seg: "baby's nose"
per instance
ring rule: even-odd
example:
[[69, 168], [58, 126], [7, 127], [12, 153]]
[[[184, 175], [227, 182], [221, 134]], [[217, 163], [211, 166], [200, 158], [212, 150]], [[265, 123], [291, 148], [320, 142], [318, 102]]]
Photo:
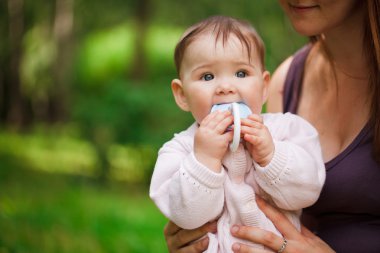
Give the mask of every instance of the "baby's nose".
[[226, 94], [235, 93], [236, 91], [235, 84], [234, 86], [231, 82], [225, 81], [223, 82], [222, 82], [218, 85], [217, 92], [219, 94]]

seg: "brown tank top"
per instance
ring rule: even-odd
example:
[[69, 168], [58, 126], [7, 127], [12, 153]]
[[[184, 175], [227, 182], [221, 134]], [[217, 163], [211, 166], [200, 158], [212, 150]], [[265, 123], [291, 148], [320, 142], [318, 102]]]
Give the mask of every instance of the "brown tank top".
[[[319, 199], [314, 205], [304, 210], [304, 215], [315, 226], [311, 229], [336, 251], [345, 253], [354, 252], [380, 252], [380, 165], [375, 160], [372, 152], [373, 134], [368, 123], [360, 132], [349, 146], [337, 156], [325, 164], [326, 168], [326, 181]], [[284, 112], [291, 112], [296, 114], [302, 87], [304, 69], [306, 59], [311, 49], [311, 45], [307, 45], [296, 52], [290, 67], [285, 81], [283, 102]]]

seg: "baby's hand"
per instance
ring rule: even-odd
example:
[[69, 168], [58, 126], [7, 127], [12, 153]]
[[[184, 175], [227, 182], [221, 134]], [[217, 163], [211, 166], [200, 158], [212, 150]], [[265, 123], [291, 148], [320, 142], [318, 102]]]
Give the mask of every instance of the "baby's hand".
[[247, 143], [247, 147], [252, 157], [259, 165], [263, 167], [269, 164], [274, 154], [274, 145], [272, 137], [267, 127], [263, 123], [262, 117], [256, 114], [252, 114], [246, 119], [241, 119], [241, 131], [243, 138]]
[[198, 161], [207, 167], [216, 172], [220, 172], [222, 163], [221, 161], [226, 152], [230, 142], [233, 137], [232, 131], [225, 132], [228, 126], [233, 123], [233, 117], [229, 111], [220, 112], [222, 111], [215, 111], [204, 118], [196, 132], [194, 140], [194, 154]]

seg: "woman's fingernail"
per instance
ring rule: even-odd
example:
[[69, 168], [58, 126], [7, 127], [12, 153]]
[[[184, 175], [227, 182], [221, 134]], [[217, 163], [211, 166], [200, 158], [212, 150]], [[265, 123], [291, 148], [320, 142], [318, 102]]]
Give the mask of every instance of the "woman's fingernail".
[[238, 232], [239, 228], [239, 226], [235, 225], [231, 228], [231, 232], [234, 234], [236, 234]]
[[209, 232], [216, 233], [217, 231], [217, 224], [218, 223], [214, 222], [210, 224], [210, 229], [211, 231]]
[[240, 244], [236, 243], [235, 242], [232, 246], [232, 249], [235, 253], [235, 251], [239, 251], [240, 249]]
[[203, 239], [201, 243], [202, 247], [206, 248], [208, 246], [209, 242], [209, 238], [207, 237]]

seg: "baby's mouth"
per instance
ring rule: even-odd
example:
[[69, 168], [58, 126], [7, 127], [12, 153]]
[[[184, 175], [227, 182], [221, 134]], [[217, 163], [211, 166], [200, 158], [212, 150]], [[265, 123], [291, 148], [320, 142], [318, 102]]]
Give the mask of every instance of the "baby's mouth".
[[221, 103], [213, 105], [211, 109], [211, 112], [213, 112], [217, 110], [224, 111], [229, 111], [233, 114], [232, 104], [234, 103], [238, 104], [238, 106], [240, 114], [240, 118], [247, 118], [252, 112], [248, 106], [243, 102], [235, 102], [231, 103]]

